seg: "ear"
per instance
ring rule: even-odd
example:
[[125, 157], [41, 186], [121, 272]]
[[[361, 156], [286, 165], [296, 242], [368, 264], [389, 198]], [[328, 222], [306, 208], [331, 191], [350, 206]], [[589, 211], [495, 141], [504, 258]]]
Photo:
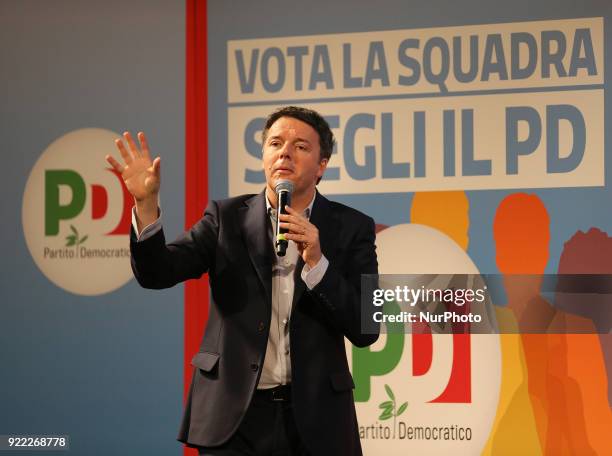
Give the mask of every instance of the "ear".
[[322, 160], [321, 158], [319, 165], [319, 169], [317, 173], [317, 177], [322, 177], [329, 161], [329, 159], [327, 158], [323, 158]]

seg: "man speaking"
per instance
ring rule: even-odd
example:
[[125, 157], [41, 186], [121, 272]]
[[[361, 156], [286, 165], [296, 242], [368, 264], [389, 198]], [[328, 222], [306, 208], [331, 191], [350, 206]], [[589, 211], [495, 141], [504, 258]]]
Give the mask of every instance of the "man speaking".
[[[354, 386], [345, 354], [344, 336], [360, 348], [372, 344], [379, 335], [361, 334], [360, 274], [377, 274], [374, 222], [370, 217], [339, 203], [329, 201], [315, 190], [333, 153], [334, 137], [325, 119], [313, 110], [296, 107], [285, 107], [269, 115], [263, 131], [263, 165], [267, 187], [258, 195], [244, 195], [209, 203], [203, 217], [188, 231], [167, 245], [159, 217], [160, 157], [152, 161], [144, 133], [139, 133], [139, 148], [128, 132], [115, 141], [124, 164], [107, 155], [106, 160], [121, 174], [135, 202], [130, 243], [133, 272], [143, 288], [166, 288], [208, 272], [212, 295], [208, 321], [199, 352], [193, 357], [194, 372], [178, 440], [198, 448], [201, 455], [360, 455], [361, 449], [352, 391]], [[279, 204], [278, 189], [290, 194], [290, 204]]]

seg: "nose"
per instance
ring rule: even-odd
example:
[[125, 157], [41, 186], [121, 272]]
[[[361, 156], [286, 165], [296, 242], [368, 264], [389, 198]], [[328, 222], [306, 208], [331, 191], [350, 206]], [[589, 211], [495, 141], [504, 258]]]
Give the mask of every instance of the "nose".
[[290, 159], [292, 158], [293, 150], [293, 145], [288, 142], [284, 144], [284, 146], [280, 149], [279, 150], [279, 158], [281, 159], [286, 158]]

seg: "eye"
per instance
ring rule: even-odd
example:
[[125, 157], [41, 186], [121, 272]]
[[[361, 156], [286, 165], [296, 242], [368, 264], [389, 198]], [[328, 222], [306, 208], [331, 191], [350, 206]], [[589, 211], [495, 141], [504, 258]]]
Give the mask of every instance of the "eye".
[[304, 144], [297, 144], [296, 147], [299, 150], [303, 151], [307, 151], [308, 149], [306, 145]]
[[271, 140], [269, 143], [269, 145], [273, 147], [277, 147], [280, 146], [281, 142], [278, 140]]

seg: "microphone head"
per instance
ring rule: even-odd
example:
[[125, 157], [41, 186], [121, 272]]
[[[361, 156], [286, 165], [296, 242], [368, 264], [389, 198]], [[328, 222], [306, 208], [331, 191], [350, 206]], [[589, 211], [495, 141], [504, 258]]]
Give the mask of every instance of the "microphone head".
[[294, 186], [292, 181], [285, 179], [281, 179], [275, 182], [275, 193], [278, 194], [281, 192], [286, 191], [284, 192], [292, 193]]

